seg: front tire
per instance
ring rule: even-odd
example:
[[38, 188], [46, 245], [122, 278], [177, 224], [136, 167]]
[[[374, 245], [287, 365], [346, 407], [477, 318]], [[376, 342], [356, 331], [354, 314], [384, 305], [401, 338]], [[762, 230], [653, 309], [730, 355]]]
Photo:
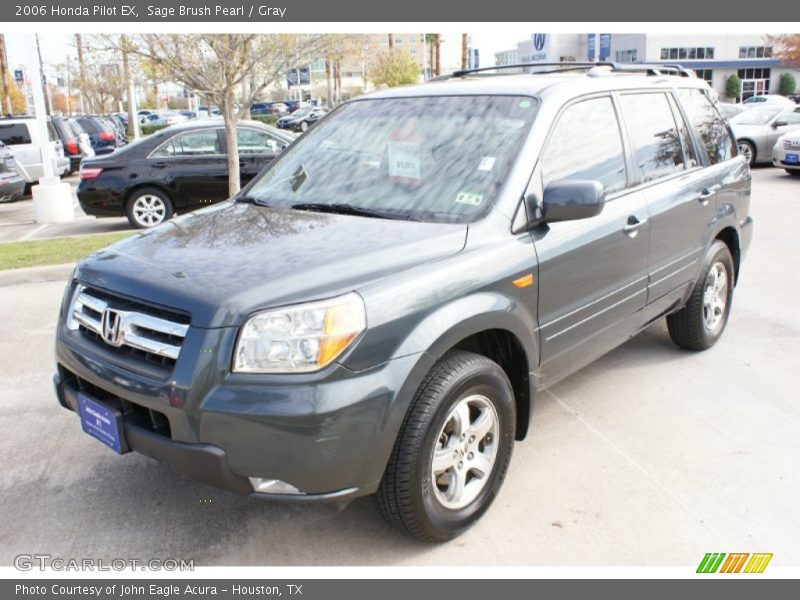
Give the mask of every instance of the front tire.
[[170, 198], [160, 190], [153, 188], [143, 188], [134, 192], [126, 204], [126, 215], [132, 226], [138, 229], [152, 228], [168, 220], [172, 217], [174, 209]]
[[437, 542], [449, 540], [463, 532], [487, 510], [501, 487], [510, 461], [515, 436], [516, 408], [512, 388], [505, 373], [496, 363], [482, 355], [456, 350], [448, 353], [436, 364], [419, 389], [402, 426], [376, 496], [379, 507], [387, 520], [402, 530], [424, 541]]
[[706, 255], [700, 277], [696, 283], [688, 302], [683, 308], [667, 317], [667, 323], [670, 336], [677, 345], [690, 350], [705, 350], [714, 345], [721, 336], [726, 326], [731, 308], [735, 275], [733, 261], [727, 245], [719, 240], [715, 240]]
[[796, 176], [800, 176], [800, 169], [785, 169], [786, 172], [791, 175]]

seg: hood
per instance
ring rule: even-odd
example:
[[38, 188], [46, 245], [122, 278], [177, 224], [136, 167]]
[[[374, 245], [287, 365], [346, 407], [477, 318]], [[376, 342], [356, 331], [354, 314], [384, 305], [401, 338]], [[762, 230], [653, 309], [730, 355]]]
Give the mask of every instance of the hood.
[[78, 265], [76, 276], [81, 282], [136, 299], [192, 313], [192, 326], [205, 327], [236, 326], [253, 310], [328, 297], [354, 290], [366, 284], [422, 263], [458, 253], [465, 246], [467, 225], [424, 223], [269, 208], [245, 203], [226, 202], [177, 219], [117, 243], [92, 255]]

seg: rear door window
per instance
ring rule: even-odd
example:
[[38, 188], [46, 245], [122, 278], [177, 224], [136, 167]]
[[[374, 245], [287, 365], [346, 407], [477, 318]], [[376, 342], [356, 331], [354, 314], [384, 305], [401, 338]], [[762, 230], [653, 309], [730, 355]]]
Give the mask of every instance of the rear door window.
[[237, 134], [238, 150], [240, 155], [276, 154], [282, 151], [287, 147], [288, 143], [278, 139], [272, 136], [267, 132], [245, 127], [237, 129]]
[[652, 181], [678, 173], [685, 169], [683, 150], [677, 126], [666, 94], [662, 93], [639, 93], [621, 95], [622, 112], [633, 144], [634, 163], [638, 172], [639, 181], [643, 183]]
[[726, 123], [705, 93], [698, 89], [684, 89], [679, 89], [679, 96], [693, 126], [697, 133], [701, 143], [705, 149], [711, 164], [715, 164], [727, 160], [736, 155], [735, 150], [736, 146]]
[[32, 142], [29, 129], [26, 123], [0, 123], [0, 140], [7, 145], [14, 145], [31, 144]]
[[578, 102], [568, 107], [563, 111], [552, 131], [542, 158], [542, 177], [545, 186], [556, 181], [577, 179], [601, 181], [607, 193], [622, 190], [626, 185], [625, 161], [622, 141], [617, 116], [610, 97], [600, 97]]

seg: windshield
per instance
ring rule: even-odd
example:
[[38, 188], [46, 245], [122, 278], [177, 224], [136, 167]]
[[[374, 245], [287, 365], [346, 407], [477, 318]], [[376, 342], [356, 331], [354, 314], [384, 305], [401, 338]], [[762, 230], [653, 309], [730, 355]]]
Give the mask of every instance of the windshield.
[[345, 104], [294, 143], [247, 191], [248, 198], [273, 206], [323, 210], [344, 205], [390, 218], [445, 222], [470, 222], [484, 214], [494, 203], [535, 115], [537, 102], [530, 98], [503, 96], [451, 96], [364, 100]]
[[306, 107], [304, 108], [299, 108], [297, 109], [293, 112], [291, 114], [292, 117], [304, 117], [311, 113], [311, 108]]
[[730, 119], [731, 124], [748, 125], [765, 125], [775, 117], [779, 113], [783, 110], [783, 107], [765, 107], [752, 108], [735, 116]]

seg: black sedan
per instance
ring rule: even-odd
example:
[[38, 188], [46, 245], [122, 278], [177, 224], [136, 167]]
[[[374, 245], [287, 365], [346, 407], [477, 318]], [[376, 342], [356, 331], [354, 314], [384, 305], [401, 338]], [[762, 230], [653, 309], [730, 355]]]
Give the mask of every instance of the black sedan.
[[[206, 120], [182, 123], [164, 129], [106, 156], [83, 160], [77, 194], [81, 206], [85, 213], [99, 217], [126, 216], [135, 228], [153, 227], [169, 219], [173, 214], [187, 212], [228, 198], [228, 171], [224, 130], [221, 120]], [[243, 185], [251, 180], [294, 140], [291, 135], [252, 121], [243, 121], [237, 127], [241, 179]]]
[[327, 114], [327, 109], [320, 107], [302, 107], [290, 114], [282, 117], [277, 122], [277, 127], [281, 129], [285, 129], [297, 132], [304, 132], [313, 124]]

